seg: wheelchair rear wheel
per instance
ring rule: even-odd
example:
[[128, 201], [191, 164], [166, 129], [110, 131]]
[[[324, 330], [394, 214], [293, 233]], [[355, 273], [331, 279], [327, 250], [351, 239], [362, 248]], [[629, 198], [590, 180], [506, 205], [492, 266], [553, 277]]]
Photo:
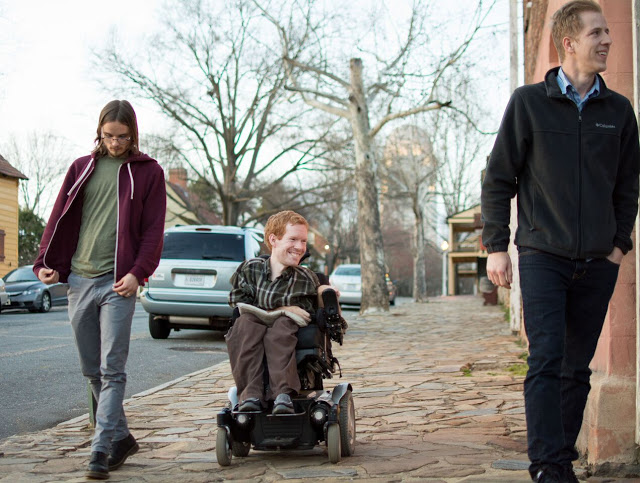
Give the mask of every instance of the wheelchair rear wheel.
[[232, 452], [229, 442], [227, 431], [224, 427], [218, 427], [216, 442], [216, 455], [219, 466], [228, 466], [231, 464]]
[[248, 442], [232, 442], [231, 447], [233, 457], [244, 457], [248, 456], [252, 445]]

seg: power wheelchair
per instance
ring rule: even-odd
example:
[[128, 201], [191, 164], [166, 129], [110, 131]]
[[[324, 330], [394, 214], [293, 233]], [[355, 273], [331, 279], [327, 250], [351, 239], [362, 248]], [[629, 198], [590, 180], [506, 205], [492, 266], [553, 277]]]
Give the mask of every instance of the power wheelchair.
[[[356, 433], [355, 412], [351, 383], [339, 383], [331, 390], [324, 389], [323, 379], [332, 378], [337, 368], [342, 376], [338, 360], [332, 355], [331, 342], [335, 341], [342, 345], [343, 337], [347, 327], [339, 312], [338, 300], [335, 291], [328, 289], [322, 293], [324, 308], [318, 308], [307, 326], [299, 328], [296, 349], [296, 358], [301, 387], [299, 394], [292, 398], [295, 412], [291, 414], [271, 414], [273, 401], [269, 401], [269, 407], [262, 411], [240, 412], [236, 388], [232, 387], [228, 394], [229, 402], [217, 415], [216, 457], [220, 466], [229, 466], [233, 457], [246, 457], [251, 450], [310, 449], [325, 441], [330, 462], [335, 463], [354, 453]], [[268, 367], [265, 367], [265, 385], [268, 384]]]

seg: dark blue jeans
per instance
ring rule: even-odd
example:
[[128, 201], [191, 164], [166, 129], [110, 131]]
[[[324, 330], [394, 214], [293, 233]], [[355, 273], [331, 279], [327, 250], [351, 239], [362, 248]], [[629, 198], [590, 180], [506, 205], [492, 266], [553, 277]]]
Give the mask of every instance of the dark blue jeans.
[[571, 466], [571, 462], [578, 458], [575, 443], [582, 424], [584, 410], [590, 388], [590, 362], [594, 354], [617, 278], [619, 266], [605, 259], [573, 260], [520, 246], [519, 269], [524, 315], [524, 322], [529, 342], [529, 368], [524, 384], [524, 389], [530, 471], [533, 476], [544, 465]]

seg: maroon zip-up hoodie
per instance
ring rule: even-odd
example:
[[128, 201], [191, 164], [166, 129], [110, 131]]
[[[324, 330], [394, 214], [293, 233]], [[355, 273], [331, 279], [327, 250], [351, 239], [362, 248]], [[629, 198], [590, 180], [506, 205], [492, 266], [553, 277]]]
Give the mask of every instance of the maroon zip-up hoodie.
[[[144, 153], [130, 157], [119, 167], [117, 184], [118, 200], [117, 233], [114, 274], [116, 282], [128, 273], [132, 273], [142, 285], [145, 278], [150, 276], [158, 265], [162, 249], [166, 203], [165, 180], [163, 170], [155, 160]], [[82, 191], [95, 168], [95, 158], [91, 155], [80, 158], [73, 162], [66, 175], [41, 240], [39, 255], [34, 263], [33, 270], [37, 276], [41, 268], [50, 268], [59, 271], [61, 282], [66, 282], [71, 270], [71, 260], [76, 250], [77, 246], [82, 216]]]

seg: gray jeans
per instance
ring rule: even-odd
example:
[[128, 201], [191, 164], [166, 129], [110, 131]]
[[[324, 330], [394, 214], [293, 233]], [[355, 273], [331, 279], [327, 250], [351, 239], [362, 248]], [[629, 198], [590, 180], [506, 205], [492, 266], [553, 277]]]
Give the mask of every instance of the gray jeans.
[[69, 278], [69, 314], [77, 345], [83, 375], [89, 379], [94, 397], [98, 403], [96, 414], [96, 427], [91, 450], [109, 454], [111, 441], [117, 441], [127, 437], [129, 432], [123, 407], [126, 380], [125, 367], [128, 356], [132, 319], [135, 308], [135, 297], [124, 298], [113, 291], [114, 275], [110, 273], [93, 279], [81, 277], [72, 273]]

